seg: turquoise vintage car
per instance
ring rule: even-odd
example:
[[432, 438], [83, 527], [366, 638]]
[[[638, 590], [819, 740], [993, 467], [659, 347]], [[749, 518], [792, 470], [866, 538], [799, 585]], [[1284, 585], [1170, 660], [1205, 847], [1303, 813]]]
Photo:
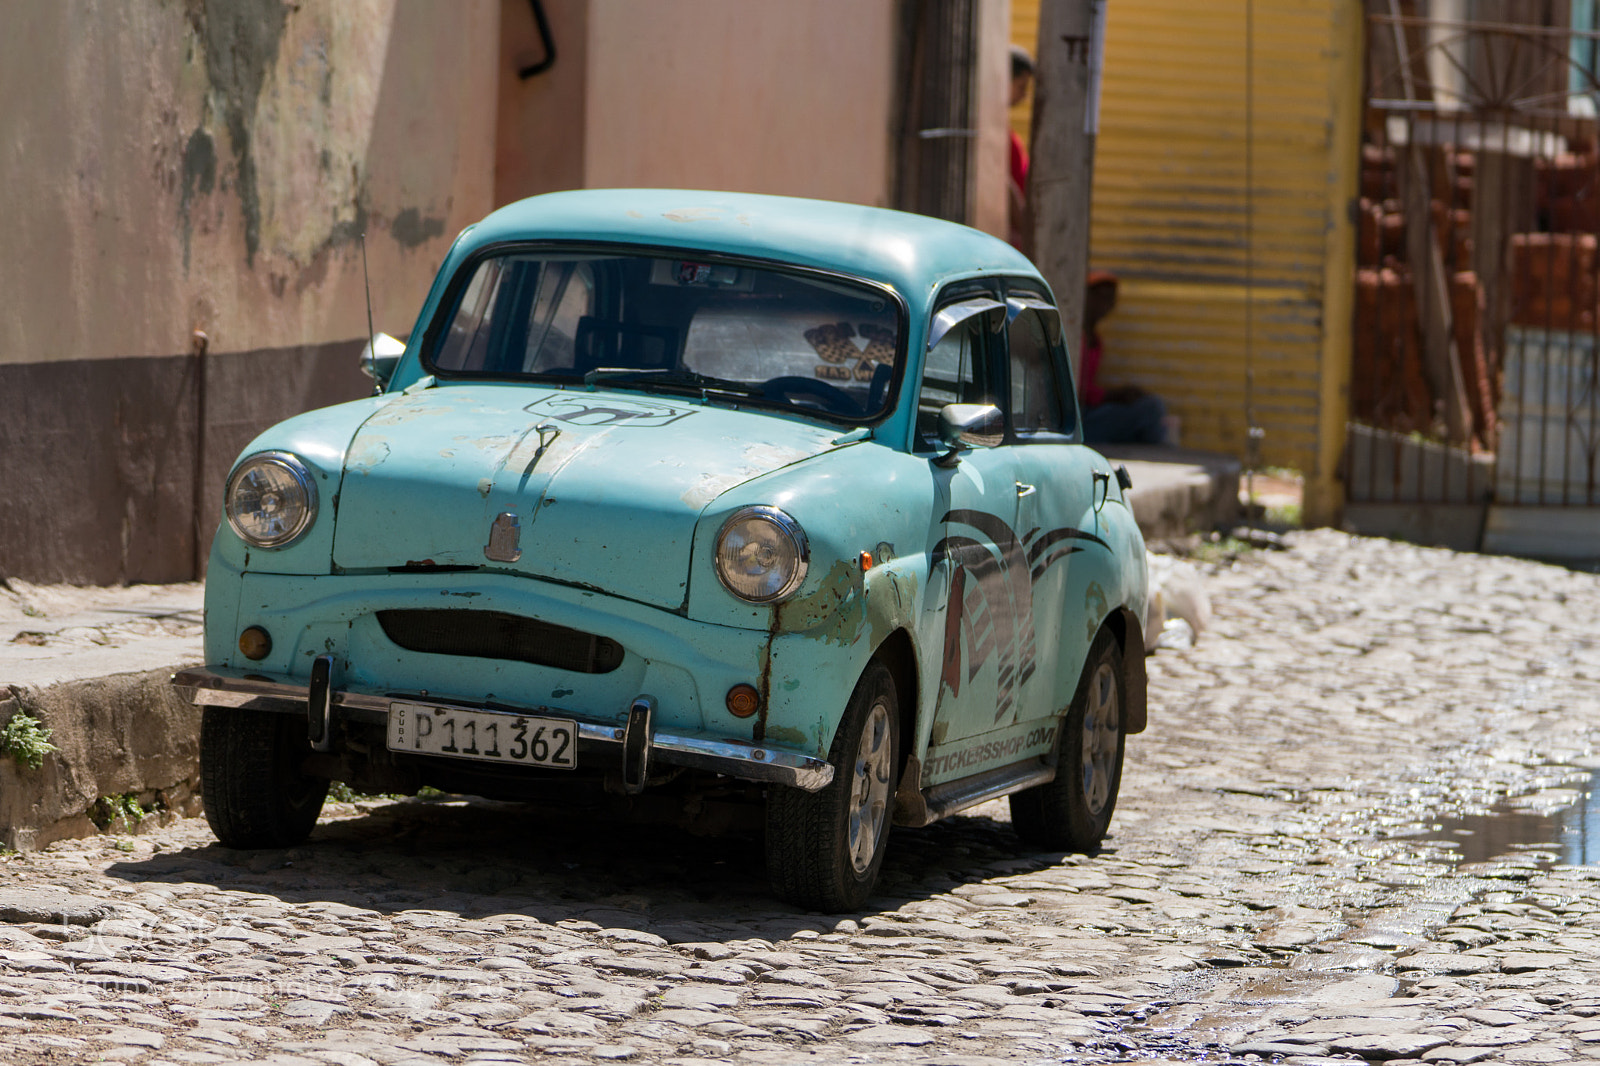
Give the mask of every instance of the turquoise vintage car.
[[1143, 620], [1148, 585], [1143, 542], [1127, 501], [1127, 474], [1081, 443], [1066, 346], [1048, 287], [1029, 261], [1003, 242], [962, 226], [882, 209], [759, 195], [617, 189], [537, 196], [496, 211], [455, 240], [406, 343], [368, 346], [376, 395], [289, 419], [256, 438], [233, 467], [206, 580], [206, 666], [175, 677], [203, 707], [202, 798], [216, 836], [230, 847], [288, 846], [311, 832], [332, 779], [374, 792], [440, 789], [588, 809], [607, 803], [689, 823], [745, 812], [763, 820], [770, 877], [782, 897], [829, 912], [859, 907], [878, 877], [890, 824], [920, 825], [1005, 794], [1019, 835], [1044, 848], [1093, 851], [1106, 833], [1119, 787], [1125, 736], [1146, 727]]

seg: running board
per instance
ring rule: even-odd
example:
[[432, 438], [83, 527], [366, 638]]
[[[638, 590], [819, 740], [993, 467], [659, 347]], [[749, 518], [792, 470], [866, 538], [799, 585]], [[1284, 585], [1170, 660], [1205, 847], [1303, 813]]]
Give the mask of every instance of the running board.
[[924, 826], [981, 803], [1050, 782], [1056, 777], [1056, 767], [1041, 757], [1028, 760], [943, 784], [909, 795], [903, 787], [900, 792], [894, 819], [896, 825]]

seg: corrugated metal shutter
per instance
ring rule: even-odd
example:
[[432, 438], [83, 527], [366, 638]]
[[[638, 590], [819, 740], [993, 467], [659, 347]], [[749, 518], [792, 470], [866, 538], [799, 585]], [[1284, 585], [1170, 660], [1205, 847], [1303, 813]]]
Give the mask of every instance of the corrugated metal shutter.
[[1316, 470], [1323, 343], [1324, 276], [1333, 226], [1330, 191], [1342, 161], [1334, 157], [1334, 114], [1339, 93], [1336, 21], [1345, 0], [1254, 0], [1253, 250], [1247, 240], [1246, 156], [1246, 5], [1244, 0], [1117, 0], [1109, 4], [1100, 129], [1096, 149], [1091, 261], [1094, 268], [1113, 270], [1122, 280], [1118, 309], [1101, 329], [1107, 345], [1105, 382], [1135, 382], [1159, 393], [1182, 420], [1183, 444], [1245, 456], [1247, 447], [1246, 384], [1247, 284], [1254, 285], [1253, 363], [1256, 422], [1264, 428], [1263, 463]]

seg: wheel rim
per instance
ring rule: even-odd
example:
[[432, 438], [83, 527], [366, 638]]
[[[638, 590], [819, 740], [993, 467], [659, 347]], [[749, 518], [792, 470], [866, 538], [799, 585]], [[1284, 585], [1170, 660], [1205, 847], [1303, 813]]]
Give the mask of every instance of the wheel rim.
[[866, 872], [875, 858], [886, 817], [891, 773], [892, 749], [891, 721], [886, 703], [880, 700], [874, 703], [867, 715], [854, 759], [849, 809], [849, 850], [853, 868], [858, 875]]
[[1106, 808], [1112, 792], [1120, 731], [1120, 705], [1115, 675], [1110, 663], [1101, 663], [1092, 675], [1083, 722], [1081, 742], [1082, 764], [1081, 768], [1083, 797], [1090, 813], [1097, 816]]

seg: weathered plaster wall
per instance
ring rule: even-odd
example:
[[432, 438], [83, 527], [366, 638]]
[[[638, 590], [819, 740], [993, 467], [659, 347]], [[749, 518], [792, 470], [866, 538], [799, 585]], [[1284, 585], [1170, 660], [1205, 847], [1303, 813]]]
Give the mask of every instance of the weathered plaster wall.
[[[343, 0], [336, 4], [254, 0], [75, 0], [8, 4], [0, 12], [0, 205], [8, 223], [8, 250], [0, 259], [0, 286], [11, 310], [0, 318], [0, 396], [8, 400], [0, 447], [11, 481], [0, 504], [0, 576], [99, 582], [184, 578], [214, 526], [221, 476], [244, 439], [291, 411], [359, 395], [366, 388], [346, 364], [366, 329], [359, 236], [366, 232], [377, 327], [404, 334], [453, 234], [492, 207], [499, 0]], [[190, 347], [195, 329], [209, 338], [203, 398]], [[204, 498], [198, 517], [192, 507], [197, 455]]]
[[659, 186], [787, 194], [880, 205], [889, 203], [897, 21], [892, 0], [808, 0], [804, 3], [750, 2], [746, 0], [679, 0], [670, 4], [641, 4], [623, 0], [591, 0], [588, 6], [587, 107], [584, 143], [584, 184], [594, 187]]

